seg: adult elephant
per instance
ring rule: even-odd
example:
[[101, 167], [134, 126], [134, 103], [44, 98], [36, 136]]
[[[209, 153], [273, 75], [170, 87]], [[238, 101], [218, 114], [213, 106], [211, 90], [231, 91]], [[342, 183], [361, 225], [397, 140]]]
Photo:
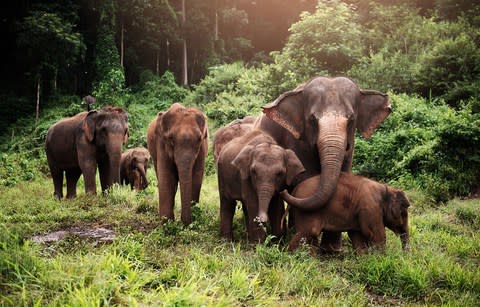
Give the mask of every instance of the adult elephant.
[[86, 193], [96, 194], [96, 170], [98, 165], [102, 190], [106, 190], [114, 183], [119, 183], [120, 171], [121, 148], [128, 138], [128, 116], [126, 111], [121, 108], [113, 107], [105, 107], [97, 111], [83, 112], [72, 117], [63, 119], [51, 126], [47, 132], [46, 141], [46, 154], [54, 185], [55, 197], [59, 199], [63, 197], [62, 187], [63, 183], [63, 173], [66, 172], [67, 190], [67, 198], [72, 198], [76, 196], [76, 185], [81, 173], [84, 177]]
[[[360, 132], [363, 137], [369, 138], [373, 132], [391, 112], [391, 107], [388, 101], [388, 96], [378, 91], [362, 90], [350, 79], [343, 77], [332, 78], [322, 77], [316, 77], [288, 92], [282, 94], [273, 102], [263, 107], [263, 114], [255, 127], [270, 134], [280, 146], [293, 150], [307, 170], [297, 181], [310, 177], [321, 172], [320, 185], [311, 196], [304, 198], [297, 198], [292, 196], [287, 192], [283, 192], [282, 196], [292, 205], [305, 210], [315, 210], [324, 205], [335, 191], [339, 177], [341, 171], [350, 172], [352, 168], [352, 162], [356, 129]], [[338, 250], [341, 246], [340, 234], [326, 234], [322, 240], [322, 248], [328, 250]]]
[[193, 108], [187, 108], [176, 102], [165, 112], [159, 112], [157, 117], [149, 124], [147, 135], [148, 149], [154, 163], [158, 183], [159, 199], [159, 210], [161, 218], [174, 219], [174, 200], [178, 184], [180, 184], [181, 202], [181, 220], [186, 225], [191, 224], [191, 208], [192, 202], [198, 202], [203, 178], [205, 163], [208, 147], [208, 130], [206, 117], [200, 110]]

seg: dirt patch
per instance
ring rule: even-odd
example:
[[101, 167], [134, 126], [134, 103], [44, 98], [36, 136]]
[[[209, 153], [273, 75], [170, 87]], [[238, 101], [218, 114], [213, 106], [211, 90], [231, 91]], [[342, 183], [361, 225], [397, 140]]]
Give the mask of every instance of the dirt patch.
[[76, 236], [89, 239], [93, 239], [97, 242], [102, 242], [106, 243], [111, 242], [115, 239], [116, 235], [114, 231], [103, 227], [73, 227], [73, 228], [52, 232], [45, 235], [40, 235], [34, 236], [30, 239], [36, 243], [50, 243], [59, 241], [63, 239], [68, 236]]

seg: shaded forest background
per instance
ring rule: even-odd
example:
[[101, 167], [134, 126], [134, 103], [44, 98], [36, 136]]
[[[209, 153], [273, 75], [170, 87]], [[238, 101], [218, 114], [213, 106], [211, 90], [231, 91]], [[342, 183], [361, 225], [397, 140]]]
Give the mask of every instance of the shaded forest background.
[[[95, 107], [110, 104], [126, 107], [131, 117], [129, 147], [145, 145], [144, 127], [159, 110], [165, 110], [172, 102], [179, 101], [200, 107], [211, 120], [213, 129], [234, 119], [259, 112], [262, 105], [276, 98], [280, 94], [317, 75], [350, 77], [363, 88], [380, 90], [389, 93], [395, 110], [370, 141], [357, 138], [354, 166], [356, 172], [403, 187], [421, 189], [433, 201], [444, 201], [452, 197], [479, 194], [480, 173], [480, 5], [468, 0], [409, 0], [405, 1], [331, 0], [256, 0], [121, 0], [40, 1], [28, 0], [12, 3], [0, 11], [0, 26], [3, 39], [0, 96], [0, 148], [1, 152], [0, 183], [6, 185], [35, 178], [38, 173], [48, 174], [43, 151], [44, 136], [49, 126], [61, 117], [69, 116], [86, 109], [81, 97], [92, 94], [97, 100]], [[210, 172], [214, 171], [213, 162], [209, 161]]]

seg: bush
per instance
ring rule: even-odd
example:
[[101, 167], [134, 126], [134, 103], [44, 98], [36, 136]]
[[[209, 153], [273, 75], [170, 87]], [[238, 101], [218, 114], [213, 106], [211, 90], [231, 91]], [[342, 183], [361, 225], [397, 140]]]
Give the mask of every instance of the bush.
[[378, 131], [372, 136], [371, 140], [357, 139], [355, 152], [354, 169], [362, 174], [399, 185], [405, 188], [416, 188], [421, 190], [438, 202], [443, 202], [454, 196], [463, 196], [468, 195], [480, 178], [480, 157], [478, 150], [480, 143], [480, 115], [466, 108], [461, 111], [456, 111], [439, 101], [435, 103], [426, 100], [405, 95], [390, 95], [395, 110], [386, 120]]

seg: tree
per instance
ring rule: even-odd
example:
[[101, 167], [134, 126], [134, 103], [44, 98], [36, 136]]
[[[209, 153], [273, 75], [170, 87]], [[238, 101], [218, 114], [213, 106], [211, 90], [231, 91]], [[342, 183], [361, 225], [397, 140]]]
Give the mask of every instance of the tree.
[[25, 56], [30, 62], [30, 73], [35, 81], [36, 85], [36, 118], [38, 121], [41, 87], [41, 83], [43, 76], [48, 75], [52, 76], [53, 89], [56, 90], [58, 73], [59, 69], [63, 68], [67, 68], [75, 65], [84, 54], [85, 50], [85, 46], [81, 34], [75, 31], [73, 24], [58, 15], [60, 14], [43, 11], [31, 11], [29, 15], [23, 19], [20, 25], [20, 31], [17, 40], [19, 47], [23, 48], [26, 52]]

